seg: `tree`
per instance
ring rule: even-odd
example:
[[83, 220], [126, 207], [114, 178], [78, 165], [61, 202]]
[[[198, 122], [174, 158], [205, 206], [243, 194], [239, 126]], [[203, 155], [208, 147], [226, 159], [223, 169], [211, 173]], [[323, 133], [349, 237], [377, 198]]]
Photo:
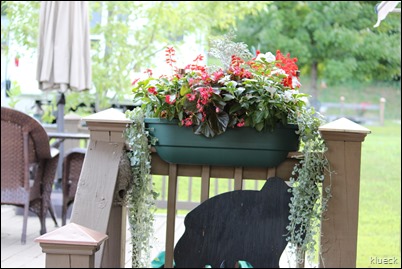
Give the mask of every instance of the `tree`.
[[366, 1], [276, 1], [265, 9], [261, 10], [257, 16], [249, 16], [238, 22], [238, 29], [237, 38], [256, 48], [260, 48], [262, 52], [269, 51], [275, 52], [278, 48], [284, 53], [288, 52], [294, 57], [298, 57], [298, 64], [303, 74], [311, 74], [312, 102], [316, 102], [318, 97], [317, 84], [318, 79], [324, 79], [333, 84], [354, 79], [361, 81], [382, 80], [391, 80], [400, 77], [401, 68], [400, 15], [396, 14], [391, 15], [377, 28], [373, 27], [377, 19], [374, 9], [376, 2]]
[[[236, 18], [240, 19], [247, 15], [253, 14], [265, 7], [266, 3], [262, 1], [252, 2], [240, 1], [236, 2], [222, 1], [154, 1], [150, 2], [142, 1], [89, 1], [92, 14], [101, 14], [106, 18], [104, 23], [98, 23], [91, 28], [90, 33], [101, 36], [100, 41], [92, 43], [93, 56], [92, 61], [93, 82], [96, 94], [69, 92], [67, 96], [66, 109], [73, 107], [85, 100], [87, 104], [95, 103], [97, 110], [109, 107], [111, 103], [126, 99], [131, 89], [130, 72], [133, 68], [138, 71], [151, 65], [153, 56], [159, 51], [163, 50], [168, 44], [177, 45], [182, 44], [181, 36], [196, 33], [200, 33], [207, 38], [212, 26], [223, 30], [236, 24]], [[8, 33], [13, 33], [13, 39], [31, 53], [36, 53], [39, 25], [39, 1], [2, 1], [2, 9], [7, 15], [9, 23], [6, 29], [2, 24], [2, 40], [6, 40]]]

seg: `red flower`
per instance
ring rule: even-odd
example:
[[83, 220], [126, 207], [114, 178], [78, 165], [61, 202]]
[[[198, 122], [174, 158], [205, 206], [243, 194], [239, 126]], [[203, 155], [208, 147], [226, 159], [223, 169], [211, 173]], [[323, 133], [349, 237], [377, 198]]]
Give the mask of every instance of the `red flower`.
[[174, 63], [177, 61], [173, 59], [173, 56], [175, 56], [175, 49], [172, 47], [167, 47], [165, 51], [166, 52], [165, 57], [166, 55], [166, 63], [170, 65], [172, 67], [173, 67], [173, 63]]
[[192, 61], [195, 62], [202, 61], [204, 57], [204, 56], [200, 54], [201, 55], [199, 55]]
[[132, 81], [131, 85], [135, 85], [140, 79], [141, 78], [139, 78], [135, 79], [134, 81]]
[[157, 95], [157, 92], [155, 87], [151, 87], [147, 89], [149, 90], [148, 91], [150, 94]]
[[223, 69], [222, 71], [221, 69], [217, 71], [212, 74], [212, 80], [216, 82], [223, 77], [224, 77], [224, 74]]
[[293, 89], [293, 85], [292, 80], [293, 82], [293, 77], [297, 77], [298, 65], [297, 67], [296, 62], [299, 60], [296, 58], [290, 58], [290, 54], [288, 53], [285, 58], [285, 56], [279, 51], [281, 50], [277, 50], [276, 56], [276, 60], [278, 61], [276, 64], [277, 67], [283, 69], [287, 75], [287, 77], [283, 79], [282, 84]]
[[19, 56], [16, 56], [14, 60], [16, 68], [17, 67], [19, 66]]
[[191, 118], [189, 117], [190, 118], [186, 118], [182, 120], [182, 124], [183, 126], [190, 127], [193, 123]]
[[243, 127], [245, 124], [243, 117], [242, 119], [240, 119], [236, 125], [238, 127]]
[[195, 94], [186, 94], [187, 99], [190, 101], [194, 101], [196, 97]]
[[146, 73], [147, 73], [149, 77], [151, 77], [153, 73], [151, 69], [145, 69], [147, 70], [143, 72]]
[[175, 95], [167, 95], [165, 98], [166, 103], [170, 104], [174, 104], [176, 100]]
[[210, 79], [209, 74], [206, 72], [202, 72], [201, 77], [201, 78], [204, 82], [208, 82]]

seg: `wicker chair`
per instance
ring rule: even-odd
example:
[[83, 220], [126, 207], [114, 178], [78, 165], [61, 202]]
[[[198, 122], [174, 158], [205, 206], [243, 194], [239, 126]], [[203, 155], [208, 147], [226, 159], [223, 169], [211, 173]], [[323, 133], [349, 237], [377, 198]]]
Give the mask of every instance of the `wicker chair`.
[[46, 132], [40, 123], [28, 115], [16, 110], [9, 108], [1, 107], [1, 204], [20, 206], [24, 208], [23, 226], [21, 240], [24, 245], [26, 241], [26, 235], [28, 215], [28, 211], [34, 212], [39, 218], [41, 226], [40, 234], [46, 233], [46, 219], [47, 211], [49, 211], [57, 227], [57, 223], [51, 202], [51, 194], [59, 157], [58, 150], [51, 149], [49, 145], [49, 140]]
[[66, 223], [68, 207], [74, 202], [75, 195], [77, 190], [78, 183], [84, 160], [86, 151], [86, 149], [78, 148], [74, 148], [67, 154], [65, 156], [63, 160], [63, 165], [62, 188], [63, 192], [62, 213], [62, 223], [63, 227]]

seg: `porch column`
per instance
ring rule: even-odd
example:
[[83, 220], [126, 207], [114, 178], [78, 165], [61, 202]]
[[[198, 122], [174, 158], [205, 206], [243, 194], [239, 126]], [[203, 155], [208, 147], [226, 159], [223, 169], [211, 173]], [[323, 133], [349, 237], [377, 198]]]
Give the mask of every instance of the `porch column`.
[[[356, 267], [357, 242], [358, 228], [359, 194], [360, 180], [361, 158], [361, 145], [370, 130], [344, 118], [332, 122], [320, 127], [320, 131], [325, 141], [328, 148], [326, 155], [329, 161], [332, 172], [332, 187], [331, 191], [332, 197], [329, 201], [328, 206], [328, 211], [324, 215], [321, 224], [321, 233], [320, 256], [319, 267], [334, 268], [352, 268]], [[328, 172], [327, 171], [323, 189], [330, 184]]]

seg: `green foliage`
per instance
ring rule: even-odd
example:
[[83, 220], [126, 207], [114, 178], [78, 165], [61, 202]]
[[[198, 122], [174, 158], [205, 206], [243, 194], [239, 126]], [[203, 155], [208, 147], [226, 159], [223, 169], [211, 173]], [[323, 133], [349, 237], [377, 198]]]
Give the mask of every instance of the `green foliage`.
[[126, 116], [133, 121], [126, 129], [124, 134], [130, 150], [127, 154], [130, 160], [133, 176], [132, 188], [127, 195], [127, 204], [129, 212], [129, 220], [131, 233], [132, 251], [132, 268], [145, 268], [149, 266], [151, 241], [153, 233], [153, 226], [155, 206], [155, 201], [157, 197], [157, 193], [153, 191], [153, 187], [150, 172], [151, 165], [150, 146], [148, 142], [148, 134], [145, 130], [144, 121], [144, 115], [140, 109], [135, 109], [132, 111], [126, 111]]
[[71, 92], [65, 96], [66, 100], [66, 104], [69, 104], [68, 108], [65, 107], [65, 113], [66, 113], [71, 109], [77, 112], [77, 114], [84, 116], [93, 113], [91, 106], [91, 101], [93, 100], [93, 96], [87, 91], [83, 91], [79, 92]]
[[57, 118], [51, 113], [53, 112], [49, 109], [45, 109], [44, 112], [44, 114], [42, 116], [42, 122], [45, 123], [51, 123]]
[[2, 1], [2, 15], [3, 13], [3, 9], [7, 17], [8, 23], [1, 24], [1, 37], [2, 43], [11, 36], [14, 40], [14, 42], [23, 48], [23, 50], [15, 51], [14, 47], [4, 46], [2, 45], [2, 49], [7, 53], [13, 49], [13, 53], [22, 56], [34, 55], [37, 46], [39, 30], [39, 17], [40, 1]]
[[11, 108], [15, 108], [16, 103], [19, 101], [20, 101], [20, 99], [19, 97], [21, 93], [20, 85], [15, 81], [13, 81], [9, 90], [7, 90], [7, 93], [10, 99], [9, 104], [9, 105]]
[[[94, 84], [97, 92], [96, 105], [97, 109], [108, 107], [111, 99], [117, 101], [125, 100], [130, 92], [130, 73], [132, 69], [137, 72], [146, 67], [152, 67], [153, 56], [162, 50], [169, 44], [174, 44], [178, 45], [182, 43], [184, 35], [203, 32], [207, 35], [211, 26], [224, 28], [235, 23], [236, 18], [248, 14], [264, 6], [260, 3], [249, 4], [240, 2], [236, 5], [230, 5], [225, 2], [184, 2], [180, 1], [172, 2], [140, 2], [136, 1], [120, 2], [104, 1], [102, 6], [99, 2], [94, 2], [93, 9], [99, 12], [105, 7], [107, 11], [107, 24], [96, 26], [93, 30], [93, 34], [99, 34], [105, 37], [104, 43], [93, 44], [94, 55], [92, 59], [93, 63]], [[216, 15], [211, 17], [211, 13]]]
[[[373, 27], [377, 19], [373, 8], [378, 2], [362, 1], [276, 1], [256, 16], [248, 16], [242, 21], [238, 21], [238, 39], [244, 41], [249, 45], [264, 51], [274, 51], [278, 48], [285, 53], [289, 52], [293, 55], [298, 55], [299, 59], [298, 63], [303, 74], [312, 74], [312, 86], [315, 91], [317, 79], [324, 79], [330, 84], [335, 84], [346, 81], [352, 78], [360, 81], [383, 80], [392, 80], [400, 75], [401, 56], [400, 29], [400, 14], [390, 14], [377, 29]], [[317, 63], [317, 77], [311, 72]]]
[[[248, 14], [253, 14], [265, 6], [263, 2], [248, 2], [240, 1], [235, 3], [231, 2], [207, 1], [196, 2], [172, 1], [149, 2], [137, 1], [90, 1], [89, 5], [91, 12], [97, 12], [107, 17], [101, 19], [107, 23], [99, 23], [90, 29], [91, 34], [100, 36], [100, 41], [92, 41], [92, 64], [93, 82], [96, 94], [82, 96], [81, 102], [84, 99], [91, 103], [95, 103], [96, 111], [109, 107], [112, 102], [126, 101], [131, 85], [130, 74], [132, 70], [139, 72], [142, 68], [150, 66], [154, 55], [165, 48], [167, 44], [180, 44], [183, 40], [183, 36], [196, 33], [208, 36], [211, 27], [226, 28], [235, 24], [237, 18], [241, 18]], [[39, 1], [29, 1], [25, 2], [17, 1], [2, 1], [2, 8], [6, 11], [9, 22], [8, 26], [2, 24], [2, 40], [6, 40], [10, 32], [18, 45], [22, 45], [32, 53], [36, 50], [39, 30]], [[78, 103], [66, 103], [67, 110]], [[198, 38], [198, 42], [202, 43], [202, 38]], [[13, 48], [5, 47], [6, 51]], [[77, 98], [72, 100], [78, 102]]]

